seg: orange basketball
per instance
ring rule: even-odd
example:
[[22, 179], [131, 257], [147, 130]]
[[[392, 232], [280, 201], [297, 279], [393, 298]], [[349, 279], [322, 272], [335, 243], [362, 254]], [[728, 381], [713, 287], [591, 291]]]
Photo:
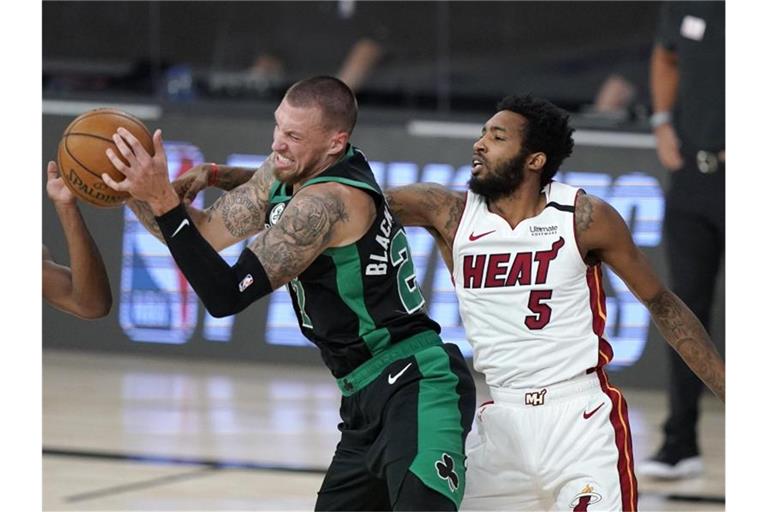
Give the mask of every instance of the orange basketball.
[[72, 121], [66, 129], [60, 141], [58, 149], [58, 161], [59, 171], [64, 181], [71, 191], [81, 199], [95, 206], [102, 207], [114, 207], [122, 205], [129, 197], [128, 193], [115, 191], [105, 184], [100, 176], [105, 172], [118, 183], [125, 178], [112, 164], [106, 154], [107, 148], [111, 148], [118, 157], [123, 158], [111, 137], [119, 127], [123, 127], [137, 138], [151, 156], [154, 152], [151, 133], [140, 120], [131, 114], [111, 108], [94, 109], [82, 114]]

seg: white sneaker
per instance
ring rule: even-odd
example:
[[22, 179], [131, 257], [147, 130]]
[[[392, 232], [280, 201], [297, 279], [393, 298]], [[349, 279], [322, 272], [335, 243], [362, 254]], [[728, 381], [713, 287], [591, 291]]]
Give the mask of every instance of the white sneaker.
[[694, 456], [673, 461], [665, 460], [655, 457], [640, 463], [636, 469], [636, 475], [659, 479], [670, 480], [693, 478], [703, 474], [704, 468], [703, 462], [701, 456]]

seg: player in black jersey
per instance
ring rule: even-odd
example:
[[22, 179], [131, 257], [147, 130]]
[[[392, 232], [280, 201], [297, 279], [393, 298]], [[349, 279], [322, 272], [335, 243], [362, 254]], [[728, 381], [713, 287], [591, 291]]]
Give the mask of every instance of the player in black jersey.
[[[183, 205], [169, 180], [160, 130], [154, 134], [154, 156], [150, 156], [130, 133], [120, 128], [113, 138], [127, 165], [110, 149], [107, 156], [126, 177], [120, 184], [108, 179], [109, 186], [132, 194], [131, 207], [145, 226], [168, 244], [175, 260], [211, 314], [221, 316], [235, 314], [281, 285], [288, 285], [300, 329], [318, 348], [341, 389], [341, 439], [315, 504], [318, 510], [457, 510], [464, 492], [464, 443], [472, 421], [475, 402], [474, 383], [458, 347], [441, 342], [438, 325], [427, 316], [403, 228], [393, 216], [363, 154], [348, 142], [358, 114], [352, 90], [334, 77], [316, 77], [293, 84], [276, 110], [271, 157], [243, 184], [223, 194], [212, 206], [202, 212]], [[231, 268], [216, 251], [260, 232]]]

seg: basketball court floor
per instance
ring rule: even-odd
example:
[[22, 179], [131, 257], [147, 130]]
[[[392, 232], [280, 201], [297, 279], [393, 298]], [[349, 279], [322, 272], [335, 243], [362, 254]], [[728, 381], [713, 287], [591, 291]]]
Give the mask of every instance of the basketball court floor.
[[[339, 392], [327, 371], [319, 367], [192, 361], [46, 350], [43, 354], [43, 509], [78, 511], [103, 510], [312, 510], [316, 493], [337, 442]], [[724, 454], [725, 406], [709, 395], [704, 398], [700, 432], [706, 471], [703, 477], [680, 482], [663, 483], [639, 479], [639, 509], [646, 511], [725, 511]], [[663, 393], [624, 389], [629, 404], [636, 462], [646, 458], [658, 445], [665, 401]], [[478, 381], [478, 404], [488, 398], [487, 389]]]

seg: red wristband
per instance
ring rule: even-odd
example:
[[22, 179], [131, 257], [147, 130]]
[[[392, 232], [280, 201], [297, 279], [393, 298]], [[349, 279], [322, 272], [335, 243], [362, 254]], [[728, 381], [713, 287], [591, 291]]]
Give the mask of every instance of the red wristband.
[[208, 179], [208, 186], [212, 187], [217, 185], [218, 181], [218, 173], [219, 169], [217, 163], [209, 163], [210, 171]]

